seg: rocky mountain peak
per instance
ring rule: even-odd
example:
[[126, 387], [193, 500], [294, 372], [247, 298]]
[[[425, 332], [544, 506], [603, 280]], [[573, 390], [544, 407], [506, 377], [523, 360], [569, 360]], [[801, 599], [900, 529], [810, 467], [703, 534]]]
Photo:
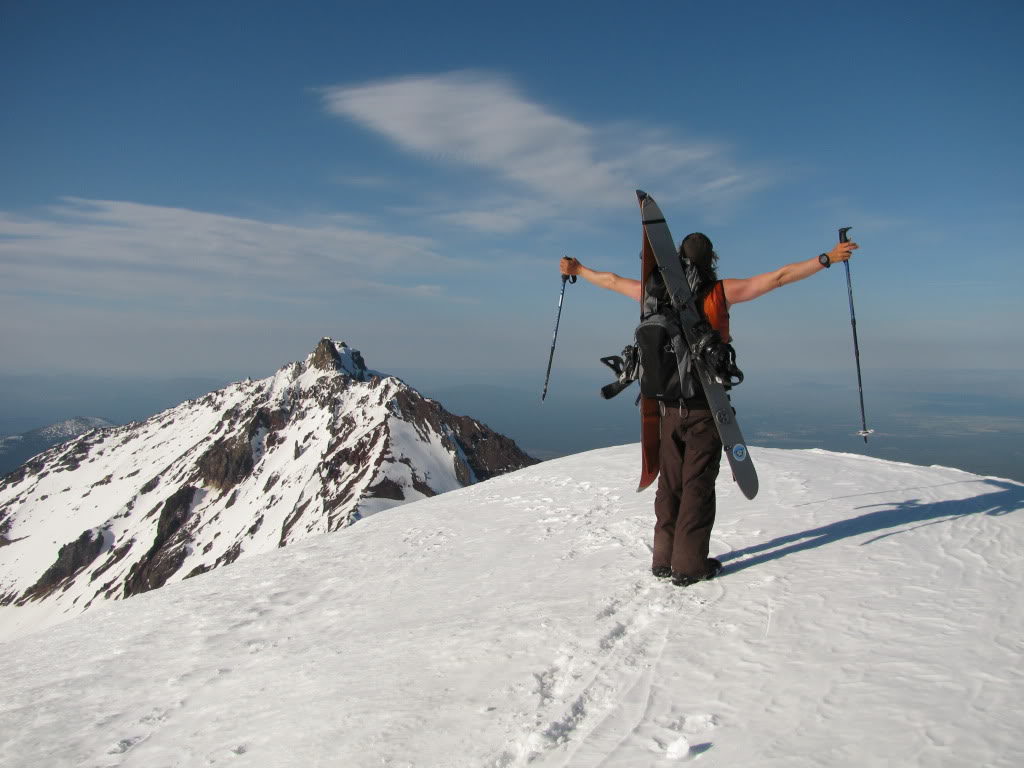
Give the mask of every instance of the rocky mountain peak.
[[286, 546], [307, 537], [337, 531], [391, 507], [449, 491], [536, 463], [511, 440], [468, 416], [456, 416], [400, 380], [367, 368], [361, 353], [344, 343], [324, 337], [305, 361], [288, 364], [266, 379], [240, 381], [137, 423], [91, 431], [43, 452], [0, 480], [0, 606], [45, 602], [57, 613], [75, 614], [97, 601], [121, 599], [233, 563], [238, 558]]
[[344, 341], [336, 342], [328, 337], [323, 337], [308, 359], [308, 365], [316, 369], [331, 372], [340, 372], [364, 382], [370, 375], [360, 352], [348, 346]]

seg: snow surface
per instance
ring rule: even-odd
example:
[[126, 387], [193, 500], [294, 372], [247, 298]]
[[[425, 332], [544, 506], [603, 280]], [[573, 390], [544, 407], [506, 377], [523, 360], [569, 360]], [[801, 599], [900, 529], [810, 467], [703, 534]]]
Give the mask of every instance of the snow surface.
[[1021, 593], [1024, 537], [1024, 485], [945, 468], [914, 466], [821, 451], [753, 450], [763, 485], [756, 501], [745, 501], [726, 474], [719, 481], [719, 519], [711, 549], [727, 566], [718, 580], [681, 589], [649, 575], [653, 492], [634, 494], [639, 447], [626, 445], [557, 460], [373, 516], [337, 533], [316, 537], [122, 602], [108, 603], [68, 622], [0, 645], [0, 764], [7, 766], [572, 766], [668, 766], [690, 761], [706, 766], [1024, 766], [1024, 614]]

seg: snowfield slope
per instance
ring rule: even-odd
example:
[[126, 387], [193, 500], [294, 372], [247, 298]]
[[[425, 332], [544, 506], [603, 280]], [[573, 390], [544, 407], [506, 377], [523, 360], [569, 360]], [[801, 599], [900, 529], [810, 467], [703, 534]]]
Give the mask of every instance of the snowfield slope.
[[239, 382], [126, 427], [95, 430], [43, 453], [0, 481], [0, 638], [76, 615], [105, 600], [127, 598], [322, 533], [334, 531], [381, 510], [462, 487], [535, 462], [508, 439], [469, 417], [454, 416], [398, 379], [368, 370], [358, 350], [324, 338], [305, 361], [288, 364], [268, 379]]
[[752, 449], [763, 480], [760, 496], [748, 503], [725, 476], [719, 482], [719, 518], [712, 549], [727, 565], [720, 579], [681, 590], [649, 575], [653, 490], [634, 495], [639, 446], [623, 446], [555, 460], [365, 519], [342, 533], [319, 536], [123, 602], [107, 603], [65, 624], [0, 645], [0, 761], [5, 766], [466, 766], [665, 767], [691, 760], [703, 766], [1024, 766], [1024, 604], [1024, 485], [945, 468], [913, 466], [829, 452]]

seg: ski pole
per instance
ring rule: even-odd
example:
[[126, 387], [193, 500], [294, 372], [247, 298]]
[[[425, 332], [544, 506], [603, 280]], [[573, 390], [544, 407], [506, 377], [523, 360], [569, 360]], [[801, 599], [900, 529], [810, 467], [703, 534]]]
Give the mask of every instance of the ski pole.
[[[862, 429], [858, 434], [864, 438], [864, 442], [868, 443], [868, 436], [875, 430], [869, 430], [866, 425], [859, 347], [854, 307], [852, 285], [849, 261], [847, 259], [844, 263], [848, 288], [849, 303], [858, 383]], [[839, 228], [839, 239], [841, 243], [848, 242], [847, 231], [853, 227]]]
[[548, 390], [548, 386], [555, 348], [566, 284], [568, 282], [575, 283], [577, 279], [575, 275], [563, 275], [561, 277], [561, 290], [558, 305], [558, 309], [549, 359], [541, 400], [544, 401]]

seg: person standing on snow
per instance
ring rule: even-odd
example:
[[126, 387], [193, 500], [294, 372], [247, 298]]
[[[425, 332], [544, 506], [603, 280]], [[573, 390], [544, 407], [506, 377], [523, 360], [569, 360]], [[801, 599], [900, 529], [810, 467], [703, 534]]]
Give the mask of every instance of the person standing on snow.
[[[722, 568], [721, 562], [709, 556], [710, 537], [715, 517], [715, 483], [720, 467], [722, 446], [712, 414], [698, 377], [694, 376], [695, 396], [678, 402], [662, 402], [658, 484], [655, 499], [655, 523], [652, 573], [659, 578], [671, 577], [674, 584], [684, 586], [715, 577]], [[701, 287], [695, 297], [705, 316], [725, 341], [729, 341], [729, 306], [756, 299], [777, 288], [805, 279], [837, 262], [847, 261], [858, 246], [855, 242], [838, 243], [830, 252], [746, 279], [719, 279], [716, 270], [718, 258], [709, 239], [703, 233], [691, 233], [679, 245], [679, 257], [687, 259], [699, 270]], [[560, 264], [561, 274], [578, 276], [595, 285], [621, 294], [637, 302], [644, 300], [641, 281], [590, 269], [574, 258], [563, 257]]]

